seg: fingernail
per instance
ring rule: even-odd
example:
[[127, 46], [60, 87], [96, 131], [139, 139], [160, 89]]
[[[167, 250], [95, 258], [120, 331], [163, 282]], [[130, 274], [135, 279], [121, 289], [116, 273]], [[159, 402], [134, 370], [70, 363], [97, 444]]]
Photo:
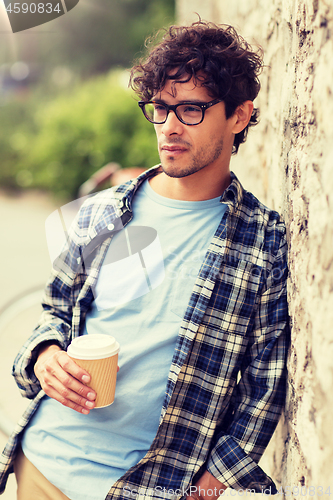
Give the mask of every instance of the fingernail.
[[83, 409], [80, 411], [84, 414], [89, 414], [89, 410]]
[[94, 403], [89, 401], [86, 401], [85, 405], [89, 408], [93, 409], [92, 408], [94, 407]]
[[89, 383], [90, 379], [91, 378], [87, 375], [83, 375], [82, 378], [82, 382], [85, 383]]
[[88, 393], [87, 396], [88, 399], [93, 400], [95, 399], [95, 394], [93, 393]]

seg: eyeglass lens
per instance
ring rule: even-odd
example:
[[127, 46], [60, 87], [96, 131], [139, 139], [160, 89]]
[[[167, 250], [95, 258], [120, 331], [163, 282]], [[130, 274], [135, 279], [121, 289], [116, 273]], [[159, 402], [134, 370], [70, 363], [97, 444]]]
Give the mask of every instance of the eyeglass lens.
[[[184, 122], [188, 124], [197, 124], [201, 121], [202, 117], [202, 109], [198, 106], [190, 104], [185, 104], [183, 105], [178, 105], [176, 109], [176, 113], [178, 117]], [[148, 119], [149, 120], [154, 123], [160, 124], [165, 122], [167, 117], [168, 111], [166, 107], [162, 104], [156, 103], [146, 103], [144, 107], [144, 111]]]

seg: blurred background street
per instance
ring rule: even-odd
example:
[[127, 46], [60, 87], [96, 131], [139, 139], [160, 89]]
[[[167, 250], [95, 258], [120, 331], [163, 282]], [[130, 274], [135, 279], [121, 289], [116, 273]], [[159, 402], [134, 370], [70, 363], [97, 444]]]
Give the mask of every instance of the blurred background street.
[[[22, 398], [11, 374], [11, 367], [18, 350], [30, 334], [38, 318], [40, 307], [38, 300], [40, 293], [34, 291], [41, 288], [49, 274], [51, 266], [46, 243], [44, 226], [46, 218], [56, 208], [49, 197], [40, 193], [32, 192], [19, 195], [10, 195], [0, 191], [0, 225], [2, 238], [1, 251], [1, 263], [0, 320], [0, 366], [1, 388], [0, 410], [4, 425], [8, 427], [18, 419], [29, 401]], [[12, 474], [6, 490], [1, 499], [6, 500], [12, 500], [16, 498], [15, 480]], [[0, 446], [2, 450], [7, 440], [7, 436], [0, 431]], [[5, 304], [10, 304], [4, 309]], [[25, 297], [24, 301], [19, 297]]]

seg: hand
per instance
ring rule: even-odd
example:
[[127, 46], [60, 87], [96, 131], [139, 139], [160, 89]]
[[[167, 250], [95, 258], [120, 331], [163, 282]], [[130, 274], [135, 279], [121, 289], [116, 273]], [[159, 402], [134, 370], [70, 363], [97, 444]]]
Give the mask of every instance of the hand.
[[41, 348], [34, 369], [35, 374], [39, 381], [44, 392], [50, 397], [58, 401], [65, 406], [69, 407], [80, 413], [89, 414], [90, 410], [95, 406], [96, 393], [86, 385], [90, 382], [90, 374], [80, 367], [56, 344], [47, 345]]
[[227, 486], [222, 483], [218, 480], [211, 474], [207, 471], [205, 471], [198, 481], [190, 487], [189, 491], [190, 495], [187, 495], [187, 500], [216, 500], [220, 497]]

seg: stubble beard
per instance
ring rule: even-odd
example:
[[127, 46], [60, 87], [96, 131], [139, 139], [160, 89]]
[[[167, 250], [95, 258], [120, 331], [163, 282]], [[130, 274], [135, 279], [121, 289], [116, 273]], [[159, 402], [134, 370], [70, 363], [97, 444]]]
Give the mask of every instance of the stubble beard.
[[208, 151], [203, 148], [199, 150], [197, 154], [190, 159], [188, 165], [184, 167], [177, 165], [177, 157], [169, 156], [167, 164], [163, 163], [161, 158], [161, 166], [164, 173], [168, 176], [172, 178], [181, 178], [186, 177], [195, 173], [205, 168], [214, 162], [220, 157], [223, 150], [223, 139], [221, 138], [219, 142], [215, 145], [214, 149]]

